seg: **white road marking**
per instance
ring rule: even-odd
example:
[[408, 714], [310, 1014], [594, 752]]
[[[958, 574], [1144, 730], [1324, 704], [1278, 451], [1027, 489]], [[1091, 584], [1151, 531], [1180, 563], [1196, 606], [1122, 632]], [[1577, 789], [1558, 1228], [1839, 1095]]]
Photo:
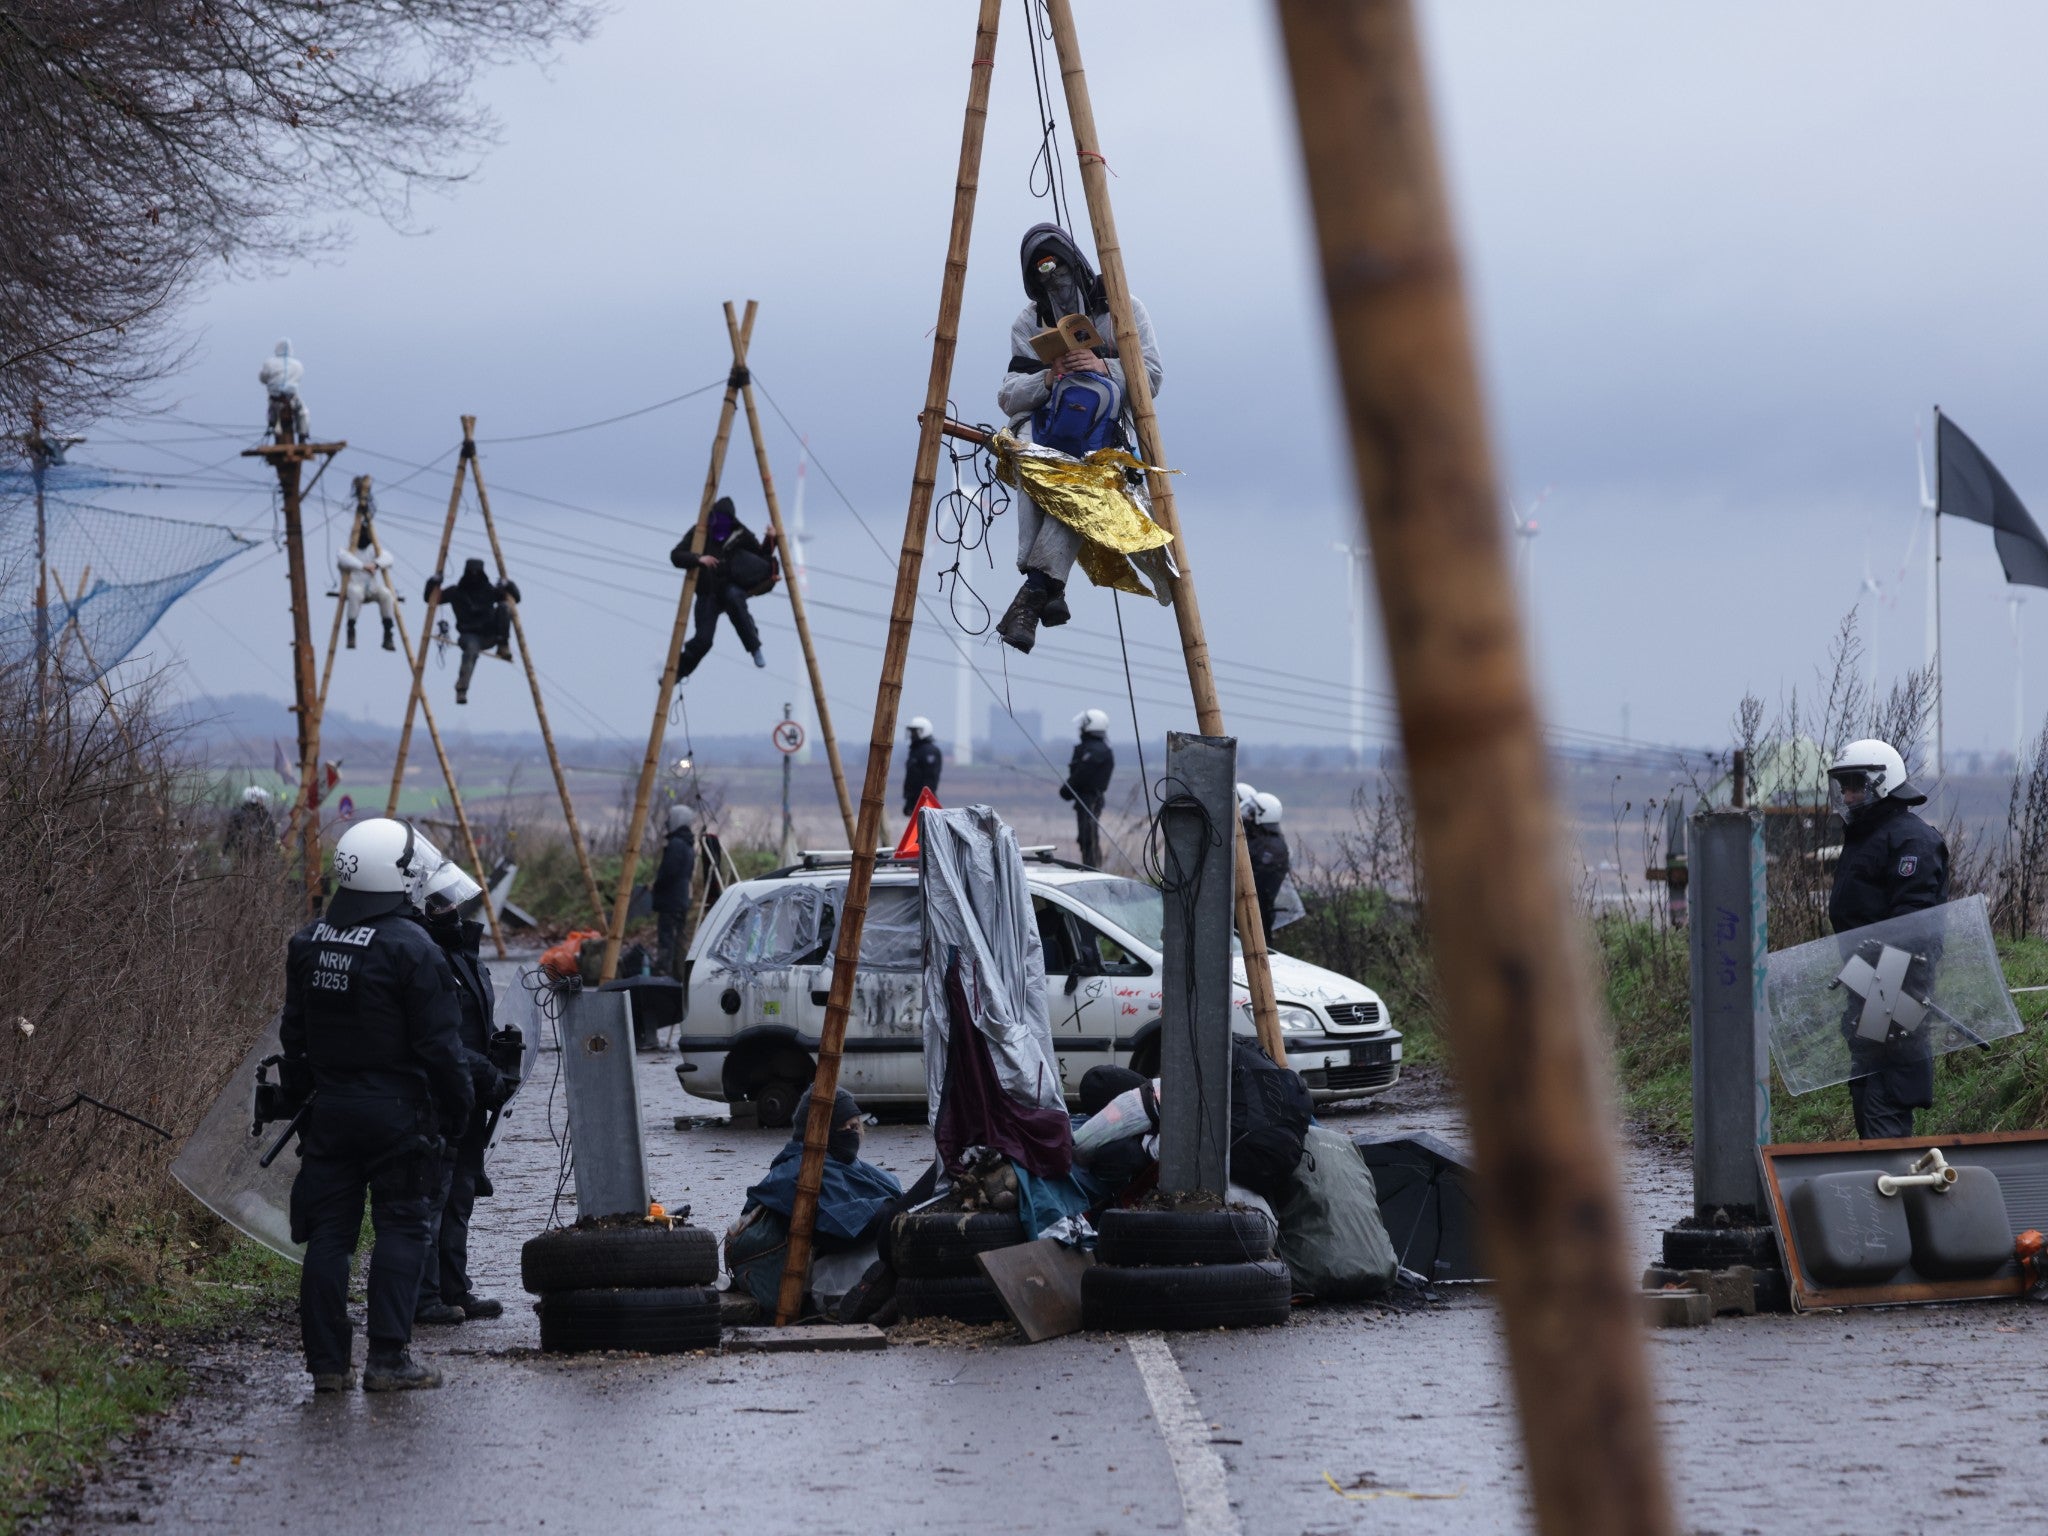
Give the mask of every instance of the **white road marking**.
[[1241, 1527], [1228, 1499], [1225, 1464], [1211, 1442], [1211, 1430], [1198, 1411], [1192, 1392], [1162, 1335], [1153, 1332], [1128, 1338], [1130, 1356], [1138, 1369], [1171, 1460], [1183, 1507], [1183, 1530], [1193, 1536], [1241, 1536]]

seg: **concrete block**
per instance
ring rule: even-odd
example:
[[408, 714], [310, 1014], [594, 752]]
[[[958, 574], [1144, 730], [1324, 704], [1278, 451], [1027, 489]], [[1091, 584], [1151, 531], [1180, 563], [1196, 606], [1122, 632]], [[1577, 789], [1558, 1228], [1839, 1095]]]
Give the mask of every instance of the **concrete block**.
[[1676, 1328], [1705, 1326], [1712, 1321], [1715, 1314], [1712, 1298], [1700, 1291], [1662, 1289], [1640, 1293], [1646, 1323], [1653, 1328]]
[[868, 1324], [777, 1327], [734, 1328], [726, 1337], [724, 1347], [727, 1352], [861, 1351], [884, 1349], [887, 1345], [887, 1337], [880, 1329]]
[[1699, 1291], [1710, 1298], [1716, 1315], [1734, 1315], [1751, 1316], [1757, 1313], [1757, 1271], [1749, 1266], [1734, 1266], [1726, 1269], [1688, 1271], [1680, 1278], [1680, 1284], [1687, 1288]]

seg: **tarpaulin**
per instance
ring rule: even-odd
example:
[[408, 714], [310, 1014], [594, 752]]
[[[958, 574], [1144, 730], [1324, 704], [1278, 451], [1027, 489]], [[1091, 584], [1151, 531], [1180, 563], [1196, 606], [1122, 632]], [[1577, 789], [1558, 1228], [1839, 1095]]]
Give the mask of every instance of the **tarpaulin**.
[[1150, 517], [1142, 474], [1147, 467], [1123, 449], [1101, 448], [1082, 461], [1052, 448], [1025, 442], [1006, 430], [995, 433], [991, 445], [999, 478], [1027, 493], [1040, 509], [1083, 536], [1078, 562], [1094, 584], [1171, 603], [1166, 581], [1179, 573], [1169, 549], [1173, 537]]

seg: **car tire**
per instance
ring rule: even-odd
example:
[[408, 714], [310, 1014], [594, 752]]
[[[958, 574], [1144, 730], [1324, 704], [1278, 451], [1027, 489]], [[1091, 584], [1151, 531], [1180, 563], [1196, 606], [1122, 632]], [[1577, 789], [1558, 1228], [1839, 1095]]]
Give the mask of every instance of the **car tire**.
[[1286, 1265], [1277, 1261], [1181, 1267], [1115, 1267], [1098, 1263], [1082, 1273], [1082, 1322], [1085, 1329], [1113, 1331], [1187, 1330], [1274, 1325], [1287, 1322], [1291, 1307], [1292, 1280]]
[[543, 1353], [583, 1353], [607, 1350], [667, 1354], [717, 1348], [721, 1342], [719, 1293], [704, 1287], [666, 1287], [662, 1288], [557, 1290], [544, 1295], [536, 1304]]
[[1278, 1227], [1264, 1212], [1254, 1209], [1195, 1211], [1112, 1209], [1103, 1212], [1094, 1222], [1098, 1233], [1097, 1263], [1114, 1267], [1163, 1267], [1256, 1262], [1272, 1258]]
[[902, 1278], [981, 1277], [976, 1255], [1021, 1243], [1026, 1239], [1020, 1219], [1011, 1213], [934, 1212], [900, 1214], [891, 1225], [889, 1255], [892, 1266]]
[[1009, 1315], [994, 1284], [983, 1275], [965, 1275], [902, 1277], [898, 1279], [894, 1298], [904, 1318], [944, 1317], [967, 1323], [1010, 1322]]
[[756, 1107], [758, 1122], [761, 1127], [771, 1129], [789, 1128], [792, 1124], [795, 1106], [808, 1084], [786, 1079], [772, 1079], [754, 1090], [751, 1096]]
[[525, 1242], [520, 1255], [523, 1289], [538, 1295], [589, 1290], [690, 1287], [715, 1281], [719, 1267], [717, 1240], [710, 1230], [692, 1226], [551, 1229]]
[[1780, 1263], [1774, 1229], [1768, 1226], [1747, 1227], [1683, 1226], [1665, 1230], [1662, 1241], [1664, 1267], [1677, 1270], [1716, 1269], [1745, 1265], [1761, 1269], [1778, 1267]]

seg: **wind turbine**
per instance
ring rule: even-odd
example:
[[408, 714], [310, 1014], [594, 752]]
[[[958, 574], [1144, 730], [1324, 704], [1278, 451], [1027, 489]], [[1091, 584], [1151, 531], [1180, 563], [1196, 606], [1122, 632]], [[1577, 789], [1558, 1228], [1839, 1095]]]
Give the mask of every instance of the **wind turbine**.
[[1936, 690], [1936, 706], [1930, 723], [1934, 739], [1934, 770], [1937, 778], [1943, 773], [1942, 752], [1940, 661], [1940, 600], [1939, 579], [1940, 551], [1938, 501], [1930, 490], [1921, 427], [1916, 419], [1915, 442], [1920, 512], [1930, 525], [1930, 555], [1927, 562], [1928, 594], [1925, 615], [1925, 646], [1926, 668]]
[[[791, 568], [784, 578], [794, 583], [798, 591], [807, 599], [810, 595], [807, 560], [808, 537], [805, 516], [805, 499], [807, 483], [808, 437], [800, 437], [799, 458], [796, 473], [791, 525], [787, 555]], [[813, 760], [813, 744], [819, 735], [813, 702], [806, 693], [798, 707], [805, 740], [795, 756], [799, 764], [810, 765]]]
[[1368, 610], [1366, 572], [1371, 553], [1367, 545], [1337, 542], [1332, 549], [1347, 556], [1351, 581], [1350, 617], [1351, 663], [1350, 744], [1354, 767], [1364, 767], [1366, 748], [1365, 704], [1367, 651], [1366, 628]]
[[2016, 767], [2027, 748], [2024, 682], [2024, 653], [2021, 616], [2023, 597], [2015, 591], [2009, 589], [2007, 595], [2008, 611], [2014, 651], [2014, 758]]
[[1524, 603], [1529, 623], [1534, 624], [1536, 599], [1535, 576], [1535, 559], [1536, 541], [1543, 529], [1534, 514], [1555, 490], [1548, 485], [1527, 504], [1526, 510], [1518, 510], [1512, 499], [1508, 503], [1508, 510], [1516, 540], [1515, 563], [1521, 575], [1524, 587]]

